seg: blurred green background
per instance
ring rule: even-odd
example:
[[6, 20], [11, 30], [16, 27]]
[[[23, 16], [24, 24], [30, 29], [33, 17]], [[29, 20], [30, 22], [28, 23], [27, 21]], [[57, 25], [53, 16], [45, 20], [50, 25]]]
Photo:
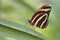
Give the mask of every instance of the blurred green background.
[[[11, 21], [25, 26], [26, 27], [27, 27], [36, 31], [43, 34], [44, 35], [49, 39], [47, 40], [60, 40], [60, 3], [59, 5], [60, 1], [60, 0], [0, 0], [0, 20], [2, 18], [3, 19]], [[50, 14], [49, 21], [49, 23], [46, 29], [42, 29], [34, 27], [31, 26], [28, 22], [28, 20], [32, 17], [36, 10], [37, 10], [43, 5], [45, 4], [49, 4], [52, 5], [52, 10]], [[0, 39], [3, 40], [6, 38], [7, 38], [7, 39], [5, 39], [7, 40], [9, 39], [8, 38], [8, 37], [5, 37], [4, 38], [4, 39], [3, 38], [3, 37], [1, 38]], [[11, 39], [10, 37], [10, 40], [15, 40], [13, 39], [15, 38]]]

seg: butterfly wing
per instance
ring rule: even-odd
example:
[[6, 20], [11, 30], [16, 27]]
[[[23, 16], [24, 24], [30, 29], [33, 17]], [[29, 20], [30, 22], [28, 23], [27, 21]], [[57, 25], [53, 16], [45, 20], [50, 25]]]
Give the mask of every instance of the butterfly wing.
[[46, 27], [48, 24], [48, 20], [49, 14], [51, 10], [51, 6], [49, 5], [45, 5], [43, 6], [35, 13], [31, 19], [30, 21], [29, 19], [29, 23], [32, 25], [34, 25], [40, 28], [46, 28]]
[[36, 23], [37, 23], [36, 26], [42, 28], [46, 28], [48, 24], [48, 16], [45, 12], [44, 15], [43, 15], [38, 19]]

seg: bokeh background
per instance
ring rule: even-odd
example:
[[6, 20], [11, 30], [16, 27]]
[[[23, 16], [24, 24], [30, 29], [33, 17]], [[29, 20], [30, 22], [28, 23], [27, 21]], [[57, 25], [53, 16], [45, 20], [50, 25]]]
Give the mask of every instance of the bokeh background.
[[[26, 27], [28, 27], [35, 30], [36, 31], [45, 35], [48, 39], [49, 40], [60, 40], [60, 0], [0, 0], [0, 18], [1, 18], [11, 21], [18, 23], [25, 26]], [[34, 27], [31, 26], [28, 22], [29, 18], [30, 20], [31, 18], [36, 11], [37, 10], [43, 5], [45, 4], [49, 4], [52, 5], [52, 8], [49, 19], [49, 23], [46, 29], [42, 29]], [[2, 36], [1, 40], [6, 40], [4, 39], [3, 38], [3, 37]], [[12, 40], [11, 37], [10, 40]], [[7, 36], [6, 38], [8, 38]], [[13, 40], [14, 40], [14, 39], [13, 38]]]

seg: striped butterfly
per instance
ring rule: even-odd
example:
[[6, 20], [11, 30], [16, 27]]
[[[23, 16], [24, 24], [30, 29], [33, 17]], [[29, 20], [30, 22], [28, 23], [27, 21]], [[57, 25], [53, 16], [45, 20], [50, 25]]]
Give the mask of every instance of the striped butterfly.
[[30, 19], [29, 22], [31, 25], [35, 25], [37, 27], [42, 28], [42, 29], [47, 27], [48, 23], [48, 20], [50, 12], [52, 8], [51, 9], [51, 5], [47, 4], [44, 5], [36, 11], [32, 18], [31, 17], [31, 21]]

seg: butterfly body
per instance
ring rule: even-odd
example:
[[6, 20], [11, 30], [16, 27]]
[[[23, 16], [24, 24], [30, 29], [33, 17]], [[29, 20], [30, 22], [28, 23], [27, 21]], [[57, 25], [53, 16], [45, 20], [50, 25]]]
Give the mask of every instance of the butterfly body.
[[41, 28], [46, 28], [47, 24], [48, 24], [48, 20], [51, 9], [51, 6], [47, 4], [43, 5], [40, 9], [38, 9], [31, 19], [30, 21], [29, 19], [29, 23], [32, 25], [36, 25], [34, 26]]

